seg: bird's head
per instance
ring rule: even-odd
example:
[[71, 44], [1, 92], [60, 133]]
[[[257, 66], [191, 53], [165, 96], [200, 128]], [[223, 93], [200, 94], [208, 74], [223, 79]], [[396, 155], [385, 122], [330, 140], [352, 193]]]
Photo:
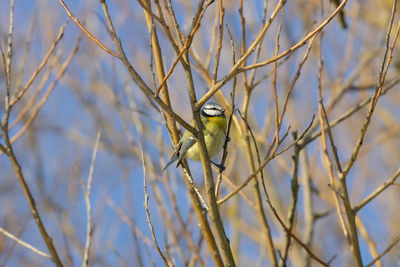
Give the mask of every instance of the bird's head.
[[222, 106], [217, 103], [213, 102], [211, 102], [204, 105], [201, 111], [201, 115], [205, 117], [225, 117], [225, 111]]

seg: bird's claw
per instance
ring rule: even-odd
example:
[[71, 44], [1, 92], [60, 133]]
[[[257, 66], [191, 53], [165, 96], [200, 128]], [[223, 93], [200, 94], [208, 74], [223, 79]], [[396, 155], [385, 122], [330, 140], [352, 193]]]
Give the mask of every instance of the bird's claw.
[[221, 172], [225, 170], [225, 166], [221, 164], [218, 164], [214, 162], [211, 160], [210, 161], [210, 162], [220, 169]]
[[221, 165], [223, 164], [219, 164], [216, 166], [220, 169], [220, 173], [221, 172], [225, 170], [225, 166]]

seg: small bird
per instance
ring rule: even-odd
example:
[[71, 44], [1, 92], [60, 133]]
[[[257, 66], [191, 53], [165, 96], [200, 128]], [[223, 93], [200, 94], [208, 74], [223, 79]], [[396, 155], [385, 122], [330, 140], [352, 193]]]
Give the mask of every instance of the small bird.
[[[227, 120], [225, 116], [225, 110], [218, 103], [210, 102], [203, 106], [201, 113], [201, 119], [203, 126], [203, 132], [207, 150], [210, 157], [211, 158], [219, 152], [223, 145], [226, 135]], [[188, 158], [196, 161], [200, 161], [200, 153], [196, 138], [190, 131], [186, 130], [179, 142], [176, 150], [164, 168], [163, 171], [174, 162], [177, 161], [176, 168], [180, 165], [183, 158]], [[194, 127], [195, 122], [191, 120], [190, 125]], [[218, 167], [223, 169], [223, 167], [211, 161], [214, 164]]]

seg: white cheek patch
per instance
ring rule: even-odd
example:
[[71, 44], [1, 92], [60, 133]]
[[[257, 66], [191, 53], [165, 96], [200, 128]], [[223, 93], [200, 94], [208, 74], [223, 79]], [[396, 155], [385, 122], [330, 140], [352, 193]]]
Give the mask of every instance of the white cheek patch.
[[206, 109], [202, 110], [205, 111], [203, 112], [209, 116], [219, 116], [223, 114], [220, 110], [214, 109]]

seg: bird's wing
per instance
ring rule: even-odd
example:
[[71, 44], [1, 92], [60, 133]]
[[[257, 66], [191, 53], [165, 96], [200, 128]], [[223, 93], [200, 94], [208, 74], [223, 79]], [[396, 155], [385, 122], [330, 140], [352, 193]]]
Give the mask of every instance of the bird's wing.
[[189, 136], [187, 139], [182, 145], [179, 151], [178, 162], [177, 167], [178, 167], [182, 160], [187, 150], [193, 146], [196, 142], [196, 138], [193, 136]]
[[163, 171], [174, 162], [178, 159], [180, 150], [182, 146], [182, 142], [180, 141], [178, 144], [176, 149], [174, 153], [171, 157], [169, 161], [168, 161], [166, 165], [162, 170]]

